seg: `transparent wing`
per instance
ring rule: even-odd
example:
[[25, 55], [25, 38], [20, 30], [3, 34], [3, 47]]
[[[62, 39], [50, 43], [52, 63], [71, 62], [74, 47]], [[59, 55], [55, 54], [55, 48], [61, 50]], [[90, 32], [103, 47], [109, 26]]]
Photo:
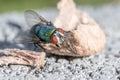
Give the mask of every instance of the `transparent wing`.
[[48, 21], [41, 16], [36, 12], [32, 10], [29, 10], [25, 11], [24, 15], [25, 13], [25, 18], [27, 23], [29, 27], [32, 27], [37, 24], [48, 23]]
[[39, 41], [40, 41], [39, 38], [34, 35], [28, 31], [24, 32], [25, 31], [21, 31], [17, 34], [19, 35], [16, 35], [15, 39], [14, 37], [14, 42], [19, 44], [30, 43], [35, 43]]

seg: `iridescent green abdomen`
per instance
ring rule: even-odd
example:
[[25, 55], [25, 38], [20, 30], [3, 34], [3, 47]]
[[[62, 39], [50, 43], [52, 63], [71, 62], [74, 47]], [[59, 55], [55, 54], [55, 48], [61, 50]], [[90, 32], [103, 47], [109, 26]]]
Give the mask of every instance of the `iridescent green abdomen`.
[[41, 40], [46, 42], [49, 43], [51, 42], [51, 39], [50, 38], [56, 29], [57, 28], [55, 28], [51, 26], [47, 25], [39, 26], [41, 25], [38, 25], [34, 26], [34, 32]]

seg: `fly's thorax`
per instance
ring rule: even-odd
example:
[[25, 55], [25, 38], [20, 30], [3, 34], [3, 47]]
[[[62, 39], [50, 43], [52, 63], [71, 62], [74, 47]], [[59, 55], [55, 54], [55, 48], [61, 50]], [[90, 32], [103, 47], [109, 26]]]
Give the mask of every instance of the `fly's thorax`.
[[39, 25], [35, 25], [33, 30], [34, 30], [35, 35], [38, 37], [39, 37], [39, 39], [47, 43], [50, 43], [51, 41], [51, 39], [50, 39], [54, 32], [55, 32], [56, 28], [52, 27], [53, 26], [45, 25], [41, 26]]

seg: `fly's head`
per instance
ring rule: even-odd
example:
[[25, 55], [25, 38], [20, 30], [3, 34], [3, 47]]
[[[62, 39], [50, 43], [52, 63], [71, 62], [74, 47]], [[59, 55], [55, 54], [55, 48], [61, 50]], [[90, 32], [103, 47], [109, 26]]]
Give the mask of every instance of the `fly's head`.
[[63, 29], [59, 28], [58, 27], [52, 36], [51, 39], [51, 43], [58, 45], [62, 44], [64, 42], [65, 38], [64, 33], [65, 31]]

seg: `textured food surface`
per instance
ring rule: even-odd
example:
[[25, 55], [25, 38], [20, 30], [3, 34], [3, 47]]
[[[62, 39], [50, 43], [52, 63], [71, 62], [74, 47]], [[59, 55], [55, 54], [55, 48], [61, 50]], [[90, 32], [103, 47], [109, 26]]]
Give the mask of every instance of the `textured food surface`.
[[[105, 50], [99, 54], [93, 55], [86, 57], [77, 58], [72, 61], [69, 62], [66, 58], [61, 58], [57, 59], [57, 56], [52, 56], [50, 55], [45, 58], [46, 62], [45, 66], [42, 68], [33, 68], [32, 70], [30, 66], [17, 65], [3, 66], [0, 67], [0, 80], [120, 80], [120, 6], [118, 5], [107, 5], [103, 6], [100, 6], [96, 8], [95, 8], [88, 6], [80, 6], [79, 9], [86, 12], [92, 17], [96, 20], [96, 21], [101, 27], [104, 31], [106, 35], [107, 38]], [[14, 39], [16, 36], [18, 34], [23, 32], [28, 28], [24, 18], [23, 13], [13, 12], [8, 12], [10, 13], [0, 14], [0, 49], [13, 48], [28, 49], [33, 50], [34, 46], [32, 45], [26, 44], [28, 45], [16, 44], [14, 43]], [[40, 9], [39, 13], [47, 19], [49, 20], [53, 20], [57, 15], [57, 10], [51, 9], [52, 10], [47, 10], [41, 11]], [[1, 57], [2, 55], [2, 54], [0, 55]]]

